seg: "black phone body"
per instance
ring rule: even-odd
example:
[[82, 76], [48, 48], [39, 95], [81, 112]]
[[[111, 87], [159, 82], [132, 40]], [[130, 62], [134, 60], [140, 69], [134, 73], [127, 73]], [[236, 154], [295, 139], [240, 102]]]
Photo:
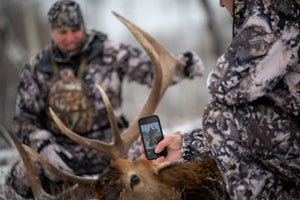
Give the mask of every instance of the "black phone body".
[[144, 117], [139, 119], [138, 123], [145, 151], [146, 159], [151, 160], [156, 159], [161, 156], [167, 156], [167, 152], [166, 148], [161, 152], [157, 154], [154, 151], [158, 143], [164, 138], [159, 118], [157, 115], [152, 115], [150, 116]]

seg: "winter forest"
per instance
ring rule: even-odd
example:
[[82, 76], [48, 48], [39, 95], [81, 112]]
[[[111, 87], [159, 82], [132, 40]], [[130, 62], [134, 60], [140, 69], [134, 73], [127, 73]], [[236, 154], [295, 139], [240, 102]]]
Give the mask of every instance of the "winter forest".
[[[76, 0], [80, 4], [84, 16], [86, 28], [99, 30], [107, 34], [110, 39], [129, 44], [142, 48], [126, 27], [113, 15], [112, 11], [116, 12], [153, 36], [175, 55], [188, 51], [195, 51], [202, 60], [205, 66], [205, 72], [201, 78], [198, 77], [192, 80], [185, 80], [176, 85], [169, 88], [155, 113], [159, 115], [163, 130], [165, 134], [178, 130], [185, 131], [201, 127], [201, 116], [204, 108], [210, 99], [206, 86], [207, 75], [215, 65], [218, 58], [222, 53], [232, 38], [232, 20], [225, 8], [220, 8], [217, 0], [112, 0]], [[3, 127], [10, 127], [15, 111], [16, 94], [20, 70], [28, 60], [47, 45], [51, 39], [50, 30], [47, 20], [47, 13], [54, 0], [1, 0], [0, 5], [0, 67], [1, 71], [0, 88], [0, 127], [2, 133]], [[149, 88], [132, 83], [125, 82], [123, 90], [123, 107], [124, 113], [128, 120], [132, 121], [143, 104], [145, 99], [149, 92]], [[0, 133], [0, 194], [2, 194], [4, 179], [11, 161], [18, 156], [16, 152], [5, 134]]]

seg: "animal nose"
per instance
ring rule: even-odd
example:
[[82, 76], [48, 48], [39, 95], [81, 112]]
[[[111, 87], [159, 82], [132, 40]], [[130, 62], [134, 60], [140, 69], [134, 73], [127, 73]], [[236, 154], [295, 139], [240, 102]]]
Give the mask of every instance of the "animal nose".
[[133, 186], [137, 185], [140, 181], [139, 177], [136, 175], [132, 175], [131, 179], [130, 184], [131, 189], [133, 189]]

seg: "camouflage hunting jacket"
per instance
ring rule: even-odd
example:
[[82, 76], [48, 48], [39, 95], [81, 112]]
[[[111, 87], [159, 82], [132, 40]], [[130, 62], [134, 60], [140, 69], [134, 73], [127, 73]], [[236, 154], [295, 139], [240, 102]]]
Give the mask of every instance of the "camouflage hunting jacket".
[[[289, 115], [294, 120], [295, 131], [299, 129], [300, 99], [300, 66], [299, 57], [300, 53], [299, 49], [300, 45], [300, 2], [292, 0], [264, 0], [266, 1], [256, 0], [247, 1], [241, 0], [234, 0], [234, 7], [233, 40], [228, 46], [224, 54], [218, 60], [217, 65], [209, 75], [207, 81], [209, 91], [212, 96], [212, 102], [222, 105], [236, 108], [247, 107], [251, 105], [265, 105], [273, 110], [275, 116], [279, 116]], [[207, 142], [205, 139], [203, 130], [200, 129], [184, 135], [184, 141], [182, 149], [182, 156], [187, 161], [206, 159], [210, 154]], [[267, 141], [273, 138], [266, 138]], [[299, 138], [300, 133], [296, 133]]]
[[[114, 112], [119, 120], [122, 116], [122, 111], [121, 107], [122, 99], [122, 84], [124, 80], [133, 81], [150, 87], [152, 83], [152, 74], [151, 61], [146, 53], [134, 47], [99, 37], [95, 37], [89, 46], [86, 60], [86, 64], [81, 78], [87, 86], [87, 93], [92, 109], [92, 115], [94, 119], [91, 131], [98, 131], [104, 128], [109, 128], [109, 122], [106, 114], [106, 110], [99, 91], [96, 85], [100, 84], [108, 96], [113, 106]], [[21, 72], [17, 95], [16, 114], [13, 121], [13, 130], [23, 143], [30, 145], [28, 137], [34, 132], [42, 130], [47, 130], [51, 132], [55, 132], [49, 125], [50, 117], [48, 109], [49, 107], [49, 93], [57, 78], [54, 74], [49, 52], [49, 47], [47, 47], [35, 56], [31, 58], [29, 62], [25, 65]], [[76, 61], [64, 62], [66, 61], [56, 60], [59, 68], [70, 68], [75, 69], [75, 74], [80, 62]]]

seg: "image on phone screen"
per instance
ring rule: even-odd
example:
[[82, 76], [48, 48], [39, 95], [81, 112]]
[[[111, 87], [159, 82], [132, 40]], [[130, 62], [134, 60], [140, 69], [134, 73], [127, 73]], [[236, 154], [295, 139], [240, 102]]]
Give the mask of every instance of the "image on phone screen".
[[156, 147], [158, 142], [161, 140], [162, 140], [162, 135], [160, 131], [159, 124], [156, 122], [153, 123], [145, 125], [142, 125], [141, 127], [144, 137], [145, 145], [147, 149], [152, 149], [152, 151]]
[[139, 121], [139, 125], [142, 137], [143, 143], [145, 150], [146, 157], [150, 160], [155, 159], [162, 155], [165, 155], [166, 151], [161, 152], [163, 153], [158, 154], [154, 153], [154, 151], [157, 145], [163, 138], [163, 133], [162, 133], [160, 124], [158, 116], [155, 115], [144, 118], [141, 118]]

